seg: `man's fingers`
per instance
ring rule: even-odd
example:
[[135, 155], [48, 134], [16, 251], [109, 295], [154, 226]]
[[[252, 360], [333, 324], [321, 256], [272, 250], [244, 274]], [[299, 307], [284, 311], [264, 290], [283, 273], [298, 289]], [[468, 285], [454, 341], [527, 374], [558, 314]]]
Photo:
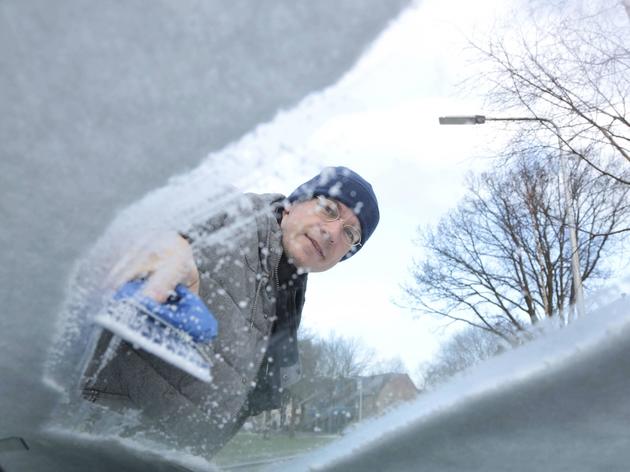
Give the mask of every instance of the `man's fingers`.
[[150, 277], [152, 273], [145, 265], [141, 266], [131, 266], [119, 271], [115, 273], [110, 273], [107, 278], [105, 284], [106, 288], [111, 289], [116, 289], [128, 282], [137, 279], [145, 279]]
[[106, 278], [106, 286], [110, 288], [117, 288], [129, 281], [135, 279], [148, 277], [157, 269], [160, 264], [161, 259], [160, 255], [141, 246], [137, 246], [125, 253], [114, 266]]
[[153, 271], [151, 260], [147, 256], [146, 254], [139, 254], [135, 251], [131, 251], [122, 256], [109, 273], [106, 279], [106, 286], [112, 288], [116, 288], [133, 279], [138, 278], [145, 277]]
[[182, 283], [193, 287], [194, 292], [198, 291], [198, 281], [199, 277], [189, 243], [178, 234], [170, 234], [141, 245], [137, 245], [123, 255], [110, 272], [106, 280], [106, 287], [115, 289], [127, 282], [141, 277], [147, 279], [141, 293], [162, 304], [172, 294], [177, 284]]
[[153, 299], [159, 303], [164, 303], [170, 295], [174, 292], [175, 286], [179, 283], [180, 275], [176, 271], [168, 270], [168, 268], [160, 267], [150, 275], [141, 291], [143, 295]]

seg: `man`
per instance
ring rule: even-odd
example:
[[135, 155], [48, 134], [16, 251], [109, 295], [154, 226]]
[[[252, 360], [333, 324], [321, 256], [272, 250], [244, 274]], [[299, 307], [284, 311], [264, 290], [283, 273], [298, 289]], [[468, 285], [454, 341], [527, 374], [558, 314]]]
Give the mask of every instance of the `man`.
[[162, 303], [166, 300], [177, 284], [185, 284], [198, 295], [218, 320], [220, 335], [210, 344], [203, 346], [207, 356], [213, 360], [211, 384], [206, 384], [159, 359], [124, 343], [116, 347], [115, 356], [111, 351], [111, 336], [103, 336], [85, 373], [84, 396], [92, 401], [119, 407], [140, 408], [147, 416], [157, 419], [161, 429], [178, 438], [199, 434], [204, 438], [200, 453], [211, 455], [223, 446], [238, 430], [248, 416], [279, 406], [283, 390], [299, 379], [299, 363], [296, 337], [303, 305], [308, 272], [324, 272], [359, 251], [371, 236], [379, 221], [378, 204], [371, 185], [356, 173], [344, 167], [328, 168], [296, 189], [288, 198], [271, 194], [260, 195], [248, 194], [222, 211], [185, 231], [164, 236], [148, 247], [133, 251], [121, 260], [111, 274], [117, 285], [141, 276], [146, 280], [142, 294]]

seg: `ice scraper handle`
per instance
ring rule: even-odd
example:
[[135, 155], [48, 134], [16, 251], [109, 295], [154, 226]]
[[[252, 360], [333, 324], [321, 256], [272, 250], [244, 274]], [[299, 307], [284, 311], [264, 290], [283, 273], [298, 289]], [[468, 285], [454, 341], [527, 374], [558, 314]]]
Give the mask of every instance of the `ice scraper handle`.
[[123, 285], [114, 295], [115, 300], [131, 299], [137, 303], [153, 317], [162, 320], [168, 324], [189, 334], [195, 342], [208, 342], [218, 335], [218, 323], [212, 314], [198, 296], [188, 290], [186, 286], [179, 284], [175, 287], [175, 294], [168, 298], [165, 303], [160, 304], [151, 298], [141, 295], [140, 290], [144, 283], [144, 280], [133, 280]]

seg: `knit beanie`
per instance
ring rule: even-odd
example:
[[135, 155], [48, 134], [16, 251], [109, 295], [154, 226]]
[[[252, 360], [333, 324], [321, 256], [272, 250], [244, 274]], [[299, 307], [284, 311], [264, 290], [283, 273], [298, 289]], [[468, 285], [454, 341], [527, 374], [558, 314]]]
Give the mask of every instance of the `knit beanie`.
[[326, 167], [317, 175], [294, 190], [287, 198], [290, 203], [304, 201], [319, 196], [325, 196], [341, 202], [347, 206], [357, 217], [361, 226], [361, 244], [353, 247], [341, 260], [348, 259], [362, 248], [374, 231], [379, 221], [380, 216], [377, 200], [371, 185], [357, 173], [346, 167]]

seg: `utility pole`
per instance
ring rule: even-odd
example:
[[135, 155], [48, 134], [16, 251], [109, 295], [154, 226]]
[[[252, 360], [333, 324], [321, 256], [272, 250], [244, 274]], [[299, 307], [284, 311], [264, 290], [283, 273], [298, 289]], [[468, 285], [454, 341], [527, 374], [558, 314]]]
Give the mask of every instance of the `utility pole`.
[[362, 381], [361, 377], [357, 377], [357, 387], [359, 396], [358, 417], [358, 422], [362, 421], [363, 413], [363, 394]]

